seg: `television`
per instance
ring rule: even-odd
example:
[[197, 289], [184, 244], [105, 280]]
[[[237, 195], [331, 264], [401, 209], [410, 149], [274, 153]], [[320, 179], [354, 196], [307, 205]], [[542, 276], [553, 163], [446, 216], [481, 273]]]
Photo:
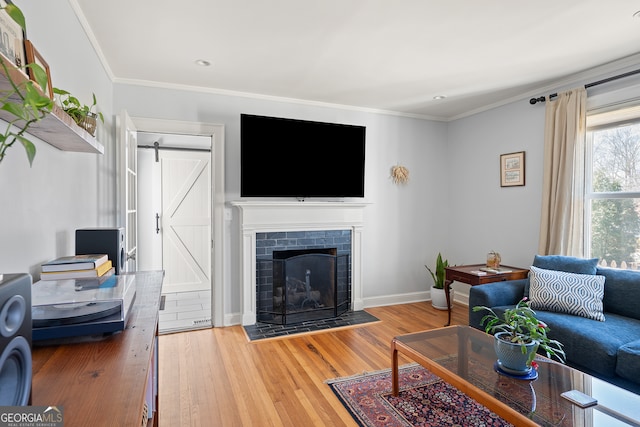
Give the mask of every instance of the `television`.
[[260, 197], [331, 198], [364, 197], [365, 147], [366, 128], [362, 126], [311, 121], [255, 115], [241, 114], [241, 197]]

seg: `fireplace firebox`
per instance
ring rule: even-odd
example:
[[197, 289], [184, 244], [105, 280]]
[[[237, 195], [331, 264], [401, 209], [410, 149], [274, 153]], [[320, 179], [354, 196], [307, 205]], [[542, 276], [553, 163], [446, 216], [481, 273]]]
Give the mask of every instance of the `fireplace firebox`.
[[313, 249], [274, 250], [270, 260], [261, 260], [258, 264], [258, 274], [266, 283], [262, 286], [271, 289], [266, 291], [270, 298], [261, 298], [258, 308], [258, 321], [284, 325], [337, 317], [350, 309], [349, 274], [349, 254], [338, 254], [337, 248], [316, 248]]

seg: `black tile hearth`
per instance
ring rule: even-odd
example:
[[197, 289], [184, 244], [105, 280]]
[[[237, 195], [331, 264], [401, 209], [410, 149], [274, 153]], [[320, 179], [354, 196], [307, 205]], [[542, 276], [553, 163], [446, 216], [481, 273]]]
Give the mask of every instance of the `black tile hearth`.
[[254, 341], [263, 339], [281, 337], [302, 333], [316, 332], [334, 328], [357, 325], [362, 324], [379, 321], [376, 317], [362, 310], [363, 311], [349, 311], [335, 318], [325, 319], [298, 323], [290, 325], [282, 325], [262, 323], [259, 322], [253, 325], [244, 326], [245, 331], [250, 341]]

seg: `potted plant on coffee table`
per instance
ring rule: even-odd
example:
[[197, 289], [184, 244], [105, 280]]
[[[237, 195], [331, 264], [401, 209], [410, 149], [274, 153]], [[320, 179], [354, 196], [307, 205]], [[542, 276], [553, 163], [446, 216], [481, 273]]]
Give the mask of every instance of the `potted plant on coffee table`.
[[[440, 252], [438, 254], [436, 261], [435, 272], [425, 264], [425, 266], [431, 275], [434, 283], [431, 288], [431, 292], [432, 306], [439, 310], [448, 310], [446, 296], [444, 289], [445, 279], [445, 268], [449, 266], [448, 260], [443, 260]], [[451, 298], [453, 289], [449, 288]]]
[[484, 325], [487, 333], [495, 334], [494, 347], [498, 358], [497, 367], [507, 373], [517, 375], [526, 375], [531, 372], [533, 362], [539, 348], [543, 348], [548, 358], [555, 357], [564, 364], [565, 353], [560, 342], [550, 339], [547, 334], [549, 328], [545, 323], [537, 319], [535, 311], [530, 308], [526, 296], [515, 307], [505, 310], [502, 317], [498, 316], [491, 308], [484, 306], [473, 306], [473, 312], [484, 310], [489, 312], [481, 320], [481, 325]]

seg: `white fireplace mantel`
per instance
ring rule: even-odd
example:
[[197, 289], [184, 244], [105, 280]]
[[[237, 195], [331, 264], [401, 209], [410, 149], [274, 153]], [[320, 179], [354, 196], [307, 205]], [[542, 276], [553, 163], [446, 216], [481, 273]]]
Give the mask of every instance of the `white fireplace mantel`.
[[351, 260], [351, 284], [352, 288], [351, 303], [351, 310], [362, 310], [364, 306], [362, 294], [362, 241], [364, 218], [364, 208], [369, 204], [354, 202], [301, 202], [238, 201], [230, 203], [239, 209], [240, 234], [240, 282], [242, 286], [242, 325], [252, 325], [256, 323], [256, 233], [265, 232], [321, 230], [352, 230]]

